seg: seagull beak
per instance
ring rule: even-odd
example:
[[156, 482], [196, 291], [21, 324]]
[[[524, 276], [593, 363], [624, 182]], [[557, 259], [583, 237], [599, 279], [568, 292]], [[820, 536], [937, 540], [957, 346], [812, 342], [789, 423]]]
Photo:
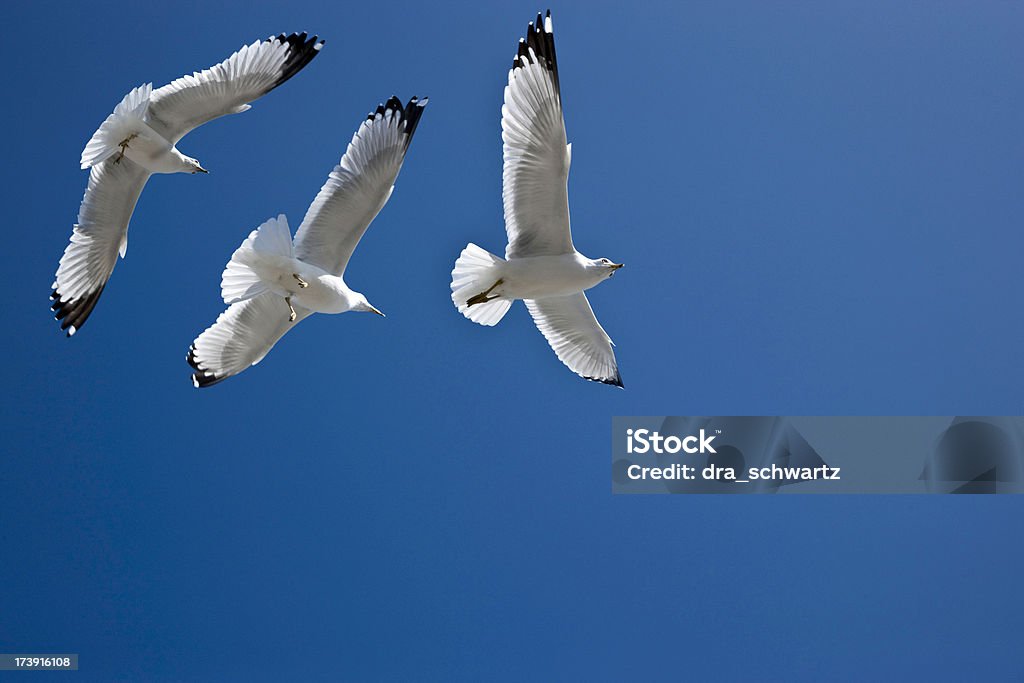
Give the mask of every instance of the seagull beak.
[[373, 306], [368, 304], [371, 311], [372, 312], [382, 317], [386, 317], [385, 314]]
[[617, 270], [623, 267], [625, 265], [623, 264], [616, 264], [612, 263], [611, 266], [613, 270]]
[[200, 166], [197, 166], [197, 171], [206, 174], [210, 173], [209, 172], [208, 170]]

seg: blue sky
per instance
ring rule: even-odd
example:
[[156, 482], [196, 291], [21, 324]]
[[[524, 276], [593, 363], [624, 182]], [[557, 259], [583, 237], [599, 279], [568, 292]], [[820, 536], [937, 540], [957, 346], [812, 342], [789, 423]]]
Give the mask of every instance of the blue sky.
[[[503, 83], [519, 37], [539, 6], [522, 3], [328, 3], [20, 4], [7, 10], [14, 32], [0, 47], [6, 63], [7, 253], [2, 411], [4, 466], [0, 472], [0, 651], [80, 652], [79, 680], [484, 679], [793, 678], [833, 679], [1010, 677], [1024, 628], [1022, 498], [884, 497], [611, 497], [609, 476], [610, 416], [676, 414], [1015, 414], [1024, 410], [1022, 237], [1024, 9], [1008, 3], [562, 3], [552, 6], [572, 162], [570, 193], [575, 243], [585, 254], [626, 262], [626, 270], [590, 293], [594, 310], [616, 343], [625, 391], [583, 381], [562, 367], [519, 305], [493, 330], [463, 320], [447, 296], [451, 264], [467, 241], [502, 251], [500, 112]], [[190, 341], [220, 313], [219, 275], [234, 248], [256, 225], [283, 211], [295, 227], [366, 112], [391, 95], [431, 97], [392, 198], [356, 252], [346, 278], [389, 316], [318, 316], [301, 323], [259, 366], [208, 391], [193, 390], [184, 356]], [[77, 164], [83, 144], [128, 89], [210, 66], [252, 39], [292, 30], [318, 32], [328, 43], [309, 68], [244, 114], [201, 127], [181, 142], [212, 174], [153, 178], [134, 213], [127, 253], [87, 326], [67, 341], [48, 314], [49, 284], [74, 222], [87, 177]]]

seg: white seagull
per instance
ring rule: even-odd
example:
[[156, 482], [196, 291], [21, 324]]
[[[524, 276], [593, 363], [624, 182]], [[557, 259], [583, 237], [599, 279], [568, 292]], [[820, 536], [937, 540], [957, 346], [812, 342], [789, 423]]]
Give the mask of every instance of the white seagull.
[[389, 199], [427, 99], [412, 98], [405, 107], [395, 96], [368, 116], [355, 133], [347, 149], [310, 206], [293, 240], [284, 214], [271, 219], [252, 232], [232, 256], [222, 276], [222, 297], [230, 307], [193, 342], [186, 359], [193, 369], [192, 382], [198, 388], [212, 385], [260, 362], [280, 338], [298, 322], [315, 312], [333, 314], [355, 310], [384, 315], [361, 294], [349, 288], [344, 279], [345, 269], [364, 232]]
[[523, 299], [535, 323], [562, 362], [574, 372], [586, 379], [623, 387], [610, 338], [598, 322], [583, 291], [611, 277], [622, 266], [605, 258], [591, 259], [577, 252], [571, 238], [567, 190], [571, 146], [567, 144], [550, 10], [546, 16], [529, 25], [526, 39], [521, 39], [505, 89], [502, 113], [504, 215], [508, 242], [504, 260], [471, 243], [463, 250], [452, 271], [452, 299], [459, 311], [470, 320], [491, 327], [499, 322], [516, 299]]
[[243, 47], [222, 63], [154, 90], [151, 83], [139, 86], [126, 95], [92, 137], [82, 153], [81, 168], [91, 168], [89, 182], [69, 244], [61, 258], [51, 296], [53, 312], [70, 338], [94, 310], [119, 256], [126, 256], [128, 224], [143, 188], [152, 173], [208, 173], [197, 160], [181, 153], [175, 144], [192, 129], [224, 115], [245, 112], [250, 103], [279, 86], [304, 68], [319, 52], [324, 42], [303, 33], [273, 37]]

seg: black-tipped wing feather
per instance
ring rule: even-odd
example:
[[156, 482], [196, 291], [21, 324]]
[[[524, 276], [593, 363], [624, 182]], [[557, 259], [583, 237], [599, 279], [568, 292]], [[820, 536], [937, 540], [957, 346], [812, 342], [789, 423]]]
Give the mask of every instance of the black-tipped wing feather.
[[207, 122], [225, 115], [247, 110], [249, 103], [261, 97], [294, 76], [317, 55], [323, 44], [316, 36], [308, 38], [306, 33], [286, 35], [282, 34], [244, 46], [225, 61], [200, 72], [179, 78], [153, 92], [146, 118], [147, 123], [170, 142], [175, 143], [191, 130]]
[[585, 379], [623, 387], [612, 347], [614, 346], [610, 338], [598, 322], [585, 294], [581, 292], [573, 295], [524, 301], [535, 323], [559, 358], [570, 369]]
[[555, 94], [560, 97], [560, 87], [554, 39], [552, 29], [550, 9], [544, 18], [539, 13], [535, 22], [529, 24], [526, 37], [520, 40], [517, 54], [513, 61], [513, 68], [525, 68], [532, 63], [537, 63], [549, 71]]
[[150, 175], [148, 171], [126, 158], [117, 163], [111, 158], [92, 168], [87, 188], [79, 210], [78, 222], [74, 227], [71, 239], [60, 261], [52, 295], [52, 309], [69, 337], [83, 325], [93, 310], [116, 264], [119, 252], [126, 243], [128, 226], [139, 196]]
[[233, 304], [219, 316], [214, 324], [197, 337], [190, 348], [186, 359], [193, 369], [193, 384], [199, 388], [210, 386], [239, 373], [262, 360], [279, 339], [300, 321], [312, 313], [307, 309], [295, 305], [297, 320], [289, 322], [289, 311], [283, 298], [272, 293], [264, 293], [253, 298]]
[[295, 242], [296, 256], [301, 260], [318, 266], [335, 275], [342, 276], [352, 254], [369, 225], [389, 199], [406, 153], [427, 101], [413, 97], [404, 107], [395, 96], [368, 115], [354, 135], [346, 151], [309, 208], [296, 234]]
[[551, 19], [549, 14], [544, 20], [538, 15], [536, 24], [530, 23], [526, 38], [521, 40], [505, 90], [502, 110], [503, 168], [503, 198], [505, 223], [509, 242], [506, 252], [507, 258], [574, 253], [570, 230], [567, 188], [570, 159], [563, 117]]

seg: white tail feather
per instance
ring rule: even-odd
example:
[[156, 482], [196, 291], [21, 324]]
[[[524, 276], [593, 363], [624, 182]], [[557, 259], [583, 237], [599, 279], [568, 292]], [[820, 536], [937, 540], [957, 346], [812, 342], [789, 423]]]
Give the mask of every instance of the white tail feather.
[[148, 108], [152, 86], [151, 82], [138, 87], [129, 92], [115, 108], [114, 112], [104, 121], [88, 142], [81, 155], [81, 168], [85, 169], [98, 164], [120, 151], [119, 143], [141, 130], [145, 130], [144, 117]]
[[512, 300], [499, 298], [469, 306], [467, 300], [487, 290], [498, 279], [497, 270], [504, 260], [474, 244], [470, 243], [462, 252], [456, 262], [452, 274], [452, 300], [460, 312], [466, 317], [474, 322], [487, 326], [495, 326], [504, 316], [511, 306]]
[[271, 289], [258, 272], [283, 261], [294, 259], [294, 249], [291, 234], [286, 217], [282, 214], [265, 222], [250, 234], [233, 254], [222, 275], [222, 296], [225, 303], [230, 304], [252, 298]]

